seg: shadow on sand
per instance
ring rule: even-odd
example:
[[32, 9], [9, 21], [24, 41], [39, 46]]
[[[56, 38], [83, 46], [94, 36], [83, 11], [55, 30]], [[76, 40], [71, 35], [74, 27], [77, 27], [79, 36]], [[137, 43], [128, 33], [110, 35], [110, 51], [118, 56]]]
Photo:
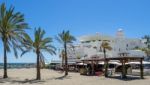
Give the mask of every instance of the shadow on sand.
[[[119, 76], [109, 76], [111, 77], [107, 77], [111, 79], [116, 79], [126, 81], [139, 80], [143, 80], [138, 76], [127, 76], [126, 78], [122, 78]], [[145, 79], [145, 78], [144, 77], [144, 79]]]
[[[4, 78], [0, 76], [0, 83], [7, 83], [8, 82], [12, 84], [16, 83], [23, 84], [28, 83], [29, 84], [38, 83], [36, 84], [41, 84], [47, 81], [44, 80], [40, 80], [32, 79], [26, 79], [22, 80], [16, 77], [14, 78], [9, 78], [11, 77], [4, 79], [2, 79]], [[58, 80], [71, 79], [71, 76], [67, 75], [68, 76], [63, 75], [63, 76], [51, 78], [49, 79], [45, 79], [48, 80], [54, 80], [52, 79]]]
[[32, 83], [37, 83], [41, 84], [45, 82], [44, 80], [40, 80], [32, 79], [30, 80], [26, 79], [22, 81], [20, 80], [14, 80], [10, 83], [23, 83], [21, 84], [25, 83], [34, 84]]
[[34, 84], [32, 83], [37, 83], [41, 84], [45, 82], [46, 81], [42, 80], [30, 79], [20, 80], [17, 78], [13, 79], [11, 78], [3, 79], [1, 76], [0, 78], [0, 83], [4, 83], [8, 82], [12, 84], [17, 83], [24, 84], [25, 83]]
[[55, 78], [57, 80], [70, 79], [71, 79], [71, 76], [67, 75], [68, 76], [65, 75]]

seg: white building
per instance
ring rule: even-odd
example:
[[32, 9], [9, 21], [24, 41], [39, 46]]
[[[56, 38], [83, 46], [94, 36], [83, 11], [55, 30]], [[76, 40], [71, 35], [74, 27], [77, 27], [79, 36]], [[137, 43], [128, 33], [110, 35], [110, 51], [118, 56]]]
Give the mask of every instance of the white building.
[[105, 41], [109, 43], [112, 48], [112, 50], [107, 50], [106, 54], [108, 58], [109, 57], [116, 57], [120, 56], [117, 54], [121, 53], [125, 53], [124, 52], [129, 54], [128, 56], [140, 57], [145, 56], [145, 53], [139, 50], [135, 50], [136, 47], [140, 48], [145, 47], [145, 45], [142, 39], [134, 39], [126, 38], [124, 35], [124, 33], [122, 29], [119, 29], [114, 37], [112, 36], [104, 35], [100, 35], [102, 34], [97, 33], [93, 35], [85, 35], [80, 37], [79, 39], [80, 43], [76, 45], [70, 46], [72, 45], [68, 45], [68, 61], [75, 61], [79, 58], [83, 59], [84, 58], [89, 58], [96, 55], [102, 58], [104, 57], [103, 54], [104, 56], [101, 46], [102, 42]]

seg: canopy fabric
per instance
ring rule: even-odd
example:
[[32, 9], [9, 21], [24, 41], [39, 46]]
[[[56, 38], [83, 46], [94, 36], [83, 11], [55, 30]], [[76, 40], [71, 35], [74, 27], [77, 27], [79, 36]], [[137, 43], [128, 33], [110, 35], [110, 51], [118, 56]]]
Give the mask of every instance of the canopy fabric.
[[[140, 64], [140, 62], [130, 62], [127, 64]], [[143, 60], [143, 64], [150, 64], [150, 62], [144, 61]]]

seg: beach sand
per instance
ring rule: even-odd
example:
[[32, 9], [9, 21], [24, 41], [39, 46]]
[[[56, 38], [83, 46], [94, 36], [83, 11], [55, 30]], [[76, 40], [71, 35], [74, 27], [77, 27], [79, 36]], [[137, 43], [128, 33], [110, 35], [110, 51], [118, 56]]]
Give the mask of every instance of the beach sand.
[[8, 79], [4, 79], [2, 78], [3, 72], [2, 68], [0, 71], [0, 85], [30, 85], [28, 84], [37, 85], [150, 85], [150, 76], [145, 76], [145, 79], [139, 79], [135, 78], [133, 79], [123, 80], [116, 78], [106, 78], [103, 76], [84, 76], [77, 73], [70, 72], [68, 76], [66, 77], [62, 76], [65, 74], [58, 71], [55, 71], [47, 69], [42, 69], [41, 72], [41, 76], [42, 80], [39, 81], [35, 80], [36, 76], [36, 69], [32, 68], [33, 69], [8, 69], [8, 74], [9, 78]]

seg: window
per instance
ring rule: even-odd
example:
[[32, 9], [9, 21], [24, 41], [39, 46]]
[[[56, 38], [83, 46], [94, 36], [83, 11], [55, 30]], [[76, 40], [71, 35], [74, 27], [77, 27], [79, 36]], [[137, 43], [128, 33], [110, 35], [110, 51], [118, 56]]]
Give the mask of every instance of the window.
[[128, 47], [128, 44], [126, 44], [126, 47]]

